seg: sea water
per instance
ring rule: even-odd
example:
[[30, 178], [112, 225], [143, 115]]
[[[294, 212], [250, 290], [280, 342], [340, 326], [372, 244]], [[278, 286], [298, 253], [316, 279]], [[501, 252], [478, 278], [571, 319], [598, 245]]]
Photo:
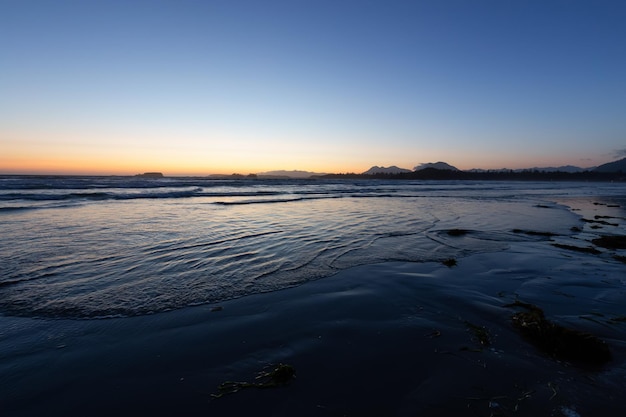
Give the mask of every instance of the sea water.
[[[623, 184], [551, 182], [498, 182], [355, 180], [294, 180], [183, 178], [28, 176], [0, 176], [0, 314], [52, 318], [101, 318], [150, 314], [290, 287], [325, 277], [351, 267], [390, 261], [440, 261], [480, 252], [501, 250], [514, 241], [542, 238], [527, 231], [569, 235], [580, 220], [563, 202], [589, 196], [616, 198], [623, 196]], [[462, 237], [449, 234], [452, 229], [464, 230]]]

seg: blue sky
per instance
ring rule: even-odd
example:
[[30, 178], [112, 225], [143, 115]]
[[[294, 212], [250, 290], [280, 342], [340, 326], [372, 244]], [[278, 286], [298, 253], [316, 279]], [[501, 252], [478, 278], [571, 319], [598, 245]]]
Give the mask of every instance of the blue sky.
[[616, 1], [280, 1], [0, 1], [0, 172], [60, 172], [131, 173], [153, 170], [176, 174], [243, 173], [283, 168], [326, 172], [364, 171], [372, 165], [397, 165], [410, 168], [421, 163], [443, 160], [463, 169], [565, 165], [593, 166], [619, 158], [626, 147], [626, 2]]

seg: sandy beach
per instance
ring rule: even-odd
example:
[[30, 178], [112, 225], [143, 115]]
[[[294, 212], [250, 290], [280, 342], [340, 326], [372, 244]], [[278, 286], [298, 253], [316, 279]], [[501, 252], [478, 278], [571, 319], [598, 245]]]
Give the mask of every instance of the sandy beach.
[[[456, 259], [456, 264], [392, 262], [354, 267], [333, 276], [288, 289], [152, 315], [104, 320], [49, 320], [14, 317], [0, 317], [0, 374], [2, 385], [0, 404], [4, 416], [99, 416], [122, 415], [389, 416], [494, 415], [537, 416], [622, 416], [626, 410], [623, 394], [626, 383], [626, 299], [624, 250], [599, 248], [599, 254], [579, 252], [566, 246], [589, 247], [596, 233], [619, 233], [625, 222], [606, 206], [580, 199], [574, 209], [587, 219], [610, 210], [614, 226], [603, 225], [600, 232], [581, 220], [580, 233], [566, 237], [547, 237], [528, 234], [528, 240], [511, 243], [507, 250], [481, 253]], [[613, 359], [604, 365], [587, 365], [553, 358], [524, 339], [511, 323], [511, 316], [520, 309], [508, 305], [518, 300], [542, 308], [547, 319], [566, 327], [590, 333], [607, 343]], [[297, 375], [284, 386], [264, 389], [249, 388], [215, 398], [224, 381], [253, 382], [258, 373], [280, 363], [292, 365]]]

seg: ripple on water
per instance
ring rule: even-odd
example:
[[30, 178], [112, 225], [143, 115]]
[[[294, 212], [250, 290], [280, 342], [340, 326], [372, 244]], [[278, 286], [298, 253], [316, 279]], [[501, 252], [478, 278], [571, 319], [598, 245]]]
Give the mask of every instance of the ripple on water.
[[[45, 211], [39, 210], [22, 211], [17, 215], [4, 214], [2, 253], [7, 262], [0, 266], [0, 309], [7, 314], [26, 316], [88, 318], [150, 314], [257, 293], [276, 290], [332, 275], [338, 271], [358, 265], [392, 261], [422, 262], [504, 249], [508, 242], [525, 238], [510, 232], [514, 228], [566, 234], [578, 218], [562, 207], [542, 208], [531, 197], [513, 198], [508, 187], [503, 198], [493, 189], [488, 198], [463, 195], [414, 196], [385, 189], [386, 197], [368, 198], [361, 193], [356, 199], [344, 190], [333, 198], [222, 206], [199, 203], [195, 199], [109, 201]], [[465, 236], [451, 236], [444, 232], [454, 228], [470, 230]]]

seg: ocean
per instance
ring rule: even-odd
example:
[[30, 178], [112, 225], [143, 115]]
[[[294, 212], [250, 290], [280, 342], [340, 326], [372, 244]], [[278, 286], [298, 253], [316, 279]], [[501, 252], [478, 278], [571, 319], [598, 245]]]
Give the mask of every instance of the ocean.
[[[2, 237], [0, 248], [3, 260], [0, 270], [0, 312], [13, 315], [43, 317], [100, 318], [155, 313], [262, 292], [272, 291], [333, 275], [337, 271], [364, 264], [391, 261], [421, 262], [446, 259], [505, 247], [508, 242], [526, 238], [513, 229], [569, 234], [578, 218], [553, 199], [581, 195], [621, 195], [622, 184], [455, 182], [282, 180], [218, 180], [199, 178], [142, 179], [137, 177], [1, 177], [0, 182], [0, 213]], [[473, 231], [465, 240], [450, 238], [447, 231], [455, 228]]]
[[[552, 182], [239, 179], [46, 176], [2, 176], [0, 182], [0, 407], [12, 415], [99, 415], [145, 413], [152, 415], [304, 415], [457, 415], [471, 405], [475, 416], [522, 411], [518, 415], [589, 415], [580, 410], [625, 411], [617, 397], [626, 380], [624, 326], [626, 287], [622, 249], [590, 254], [570, 248], [589, 248], [595, 236], [626, 234], [626, 194], [623, 183]], [[608, 339], [615, 359], [608, 371], [598, 374], [566, 367], [520, 343], [509, 323], [506, 305], [518, 300], [539, 304], [551, 316]], [[266, 393], [246, 392], [212, 402], [210, 394], [221, 381], [246, 378], [270, 363], [293, 362], [299, 371], [294, 386]], [[477, 354], [466, 326], [469, 321], [490, 328], [494, 347]], [[552, 393], [558, 382], [560, 397]]]

